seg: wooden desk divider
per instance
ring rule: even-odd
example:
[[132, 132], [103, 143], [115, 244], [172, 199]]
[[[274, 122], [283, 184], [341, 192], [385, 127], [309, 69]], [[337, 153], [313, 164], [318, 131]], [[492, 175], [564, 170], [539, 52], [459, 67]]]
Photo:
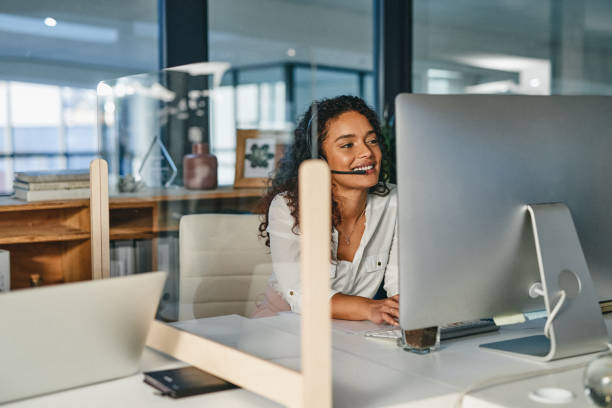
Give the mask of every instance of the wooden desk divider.
[[301, 347], [302, 375], [304, 399], [303, 407], [332, 407], [331, 350], [331, 311], [329, 297], [329, 283], [331, 224], [331, 174], [326, 162], [319, 160], [310, 160], [302, 164], [299, 170], [299, 195], [301, 242], [301, 270], [302, 292]]
[[332, 408], [331, 329], [331, 317], [329, 299], [329, 275], [331, 224], [331, 176], [327, 164], [320, 160], [308, 160], [301, 165], [299, 172], [300, 228], [302, 233], [301, 254], [302, 307], [301, 334], [301, 372], [296, 371], [262, 359], [213, 341], [175, 328], [156, 320], [152, 324], [147, 341], [147, 345], [258, 394], [289, 407], [304, 408], [309, 407]]
[[90, 164], [90, 208], [91, 230], [91, 249], [92, 279], [104, 279], [110, 277], [109, 218], [108, 174], [108, 169], [107, 162], [102, 159], [95, 159]]

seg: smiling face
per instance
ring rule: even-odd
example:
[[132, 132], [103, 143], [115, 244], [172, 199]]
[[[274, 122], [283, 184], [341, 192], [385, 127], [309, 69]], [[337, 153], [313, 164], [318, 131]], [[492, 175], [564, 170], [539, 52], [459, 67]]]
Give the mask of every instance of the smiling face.
[[350, 175], [332, 174], [332, 182], [338, 186], [349, 189], [368, 189], [378, 183], [382, 156], [378, 138], [374, 129], [366, 117], [355, 111], [348, 111], [329, 121], [326, 131], [326, 136], [322, 143], [322, 148], [330, 169], [342, 171], [365, 170], [366, 174], [362, 175], [348, 174]]

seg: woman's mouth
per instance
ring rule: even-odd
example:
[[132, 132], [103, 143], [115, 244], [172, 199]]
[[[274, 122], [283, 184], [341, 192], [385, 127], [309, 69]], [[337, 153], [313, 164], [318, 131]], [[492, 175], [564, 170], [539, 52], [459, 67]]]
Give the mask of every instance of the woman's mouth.
[[365, 174], [370, 174], [375, 172], [375, 166], [372, 164], [369, 165], [357, 167], [352, 169], [354, 171], [365, 171]]

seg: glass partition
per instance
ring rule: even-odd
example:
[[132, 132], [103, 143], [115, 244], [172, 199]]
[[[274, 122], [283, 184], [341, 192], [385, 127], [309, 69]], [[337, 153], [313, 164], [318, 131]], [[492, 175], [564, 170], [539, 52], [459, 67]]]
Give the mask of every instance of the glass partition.
[[[260, 303], [271, 303], [275, 311], [291, 311], [288, 300], [299, 297], [299, 257], [283, 260], [294, 272], [294, 287], [281, 287], [273, 281], [270, 249], [266, 244], [268, 224], [263, 223], [262, 213], [267, 213], [272, 197], [262, 203], [269, 177], [274, 174], [280, 160], [293, 143], [295, 123], [288, 121], [284, 106], [285, 83], [276, 81], [279, 68], [237, 69], [227, 63], [194, 64], [100, 82], [97, 89], [98, 127], [101, 143], [100, 149], [109, 166], [111, 277], [154, 270], [164, 270], [170, 273], [157, 317], [168, 322], [234, 314], [245, 317], [252, 317]], [[295, 91], [306, 111], [315, 86], [320, 97], [359, 93], [363, 79], [358, 72], [292, 66], [295, 76]], [[183, 264], [188, 247], [196, 258], [195, 264]], [[183, 227], [191, 230], [192, 238], [184, 238]], [[298, 235], [292, 233], [294, 240], [290, 245], [299, 246]], [[317, 82], [312, 81], [311, 70], [317, 73]]]
[[[0, 248], [10, 253], [10, 290], [35, 286], [91, 279], [90, 212], [88, 208], [89, 184], [86, 174], [66, 175], [61, 172], [80, 171], [87, 172], [91, 160], [99, 156], [97, 123], [96, 86], [100, 80], [158, 69], [160, 59], [159, 4], [158, 0], [146, 0], [130, 2], [107, 1], [102, 3], [75, 1], [8, 1], [0, 1], [0, 177]], [[47, 171], [47, 181], [36, 180], [32, 174], [22, 175], [18, 173]]]
[[[289, 132], [258, 130], [254, 128], [236, 130], [234, 123], [227, 123], [227, 118], [236, 117], [232, 98], [227, 98], [227, 90], [220, 82], [229, 65], [222, 63], [199, 63], [152, 73], [135, 75], [101, 82], [98, 87], [99, 133], [101, 137], [101, 151], [109, 166], [111, 258], [111, 276], [120, 276], [152, 270], [166, 270], [169, 274], [159, 311], [159, 318], [166, 321], [234, 314], [247, 316], [252, 313], [257, 296], [262, 295], [270, 270], [257, 269], [258, 286], [250, 288], [252, 276], [235, 276], [236, 264], [231, 261], [241, 259], [240, 247], [232, 246], [243, 236], [251, 237], [245, 250], [262, 253], [262, 259], [267, 260], [266, 248], [257, 241], [258, 217], [254, 214], [266, 180], [290, 139]], [[194, 275], [183, 275], [179, 237], [181, 217], [190, 214], [206, 214], [200, 218], [191, 218], [189, 222], [198, 224], [192, 239], [186, 242], [196, 250], [209, 253], [191, 271]], [[263, 164], [249, 161], [251, 149], [260, 145], [270, 152]], [[240, 188], [228, 183], [228, 172], [236, 174], [236, 162], [242, 163], [239, 175], [244, 187]], [[260, 165], [251, 169], [252, 162]]]
[[[331, 193], [326, 166], [317, 169], [318, 174], [309, 184], [313, 193], [302, 193], [325, 210], [310, 211], [310, 230], [322, 223], [317, 241], [323, 255], [310, 257], [326, 271], [318, 276], [319, 296], [303, 288], [310, 287], [301, 277], [302, 234], [293, 228], [293, 217], [288, 206], [265, 192], [269, 177], [275, 174], [280, 160], [293, 143], [293, 133], [286, 128], [260, 129], [254, 121], [245, 129], [228, 126], [227, 119], [241, 117], [222, 82], [223, 74], [231, 67], [222, 63], [198, 63], [147, 74], [135, 75], [101, 82], [98, 87], [99, 130], [102, 142], [101, 151], [109, 166], [110, 216], [110, 277], [163, 269], [168, 274], [149, 345], [197, 366], [199, 353], [189, 352], [188, 342], [217, 350], [214, 354], [230, 359], [240, 357], [239, 365], [246, 370], [251, 360], [235, 351], [249, 353], [255, 366], [275, 372], [267, 381], [293, 384], [290, 400], [303, 398], [296, 381], [302, 381], [303, 356], [320, 357], [320, 353], [302, 353], [302, 313], [314, 315], [319, 309], [318, 303], [328, 308], [328, 248], [329, 230], [325, 231], [331, 205], [324, 196]], [[250, 109], [258, 114], [266, 109], [264, 82], [258, 84]], [[329, 321], [320, 317], [310, 319], [317, 344]], [[221, 182], [218, 169], [225, 167], [234, 169], [233, 186]], [[218, 150], [233, 153], [233, 158], [212, 155], [215, 146], [223, 146]], [[250, 375], [242, 385], [250, 389], [248, 384], [266, 382]], [[267, 396], [278, 401], [289, 401], [273, 389]], [[273, 234], [276, 246], [274, 258], [266, 241]], [[262, 213], [285, 217], [280, 221], [260, 216]], [[302, 310], [302, 301], [309, 297], [310, 310]], [[281, 268], [284, 279], [276, 280], [275, 269]], [[240, 384], [240, 372], [227, 378]], [[213, 368], [211, 372], [222, 376], [231, 374]], [[182, 347], [172, 348], [179, 338], [191, 339], [181, 341]], [[317, 347], [329, 350], [329, 343]], [[304, 379], [303, 388], [313, 381]], [[319, 315], [330, 316], [324, 308]], [[217, 127], [215, 120], [226, 121]], [[332, 387], [328, 377], [325, 387]]]

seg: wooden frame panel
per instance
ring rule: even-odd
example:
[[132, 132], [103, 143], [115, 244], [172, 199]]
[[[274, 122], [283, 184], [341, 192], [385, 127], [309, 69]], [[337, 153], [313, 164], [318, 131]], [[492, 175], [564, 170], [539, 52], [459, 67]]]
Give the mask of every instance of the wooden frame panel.
[[101, 279], [110, 277], [110, 253], [109, 230], [109, 208], [108, 185], [108, 167], [106, 161], [102, 159], [95, 159], [90, 164], [90, 209], [91, 231], [91, 255], [92, 279]]
[[147, 341], [147, 345], [217, 376], [225, 379], [239, 386], [290, 407], [303, 407], [300, 403], [302, 386], [302, 379], [299, 372], [292, 370], [213, 341], [178, 329], [156, 320], [152, 324]]
[[331, 175], [327, 164], [320, 160], [308, 160], [300, 166], [299, 179], [302, 239], [301, 272], [303, 303], [301, 339], [302, 349], [302, 373], [298, 372], [162, 323], [154, 320], [147, 341], [147, 345], [263, 396], [290, 407], [302, 408], [307, 407], [332, 408], [331, 347], [331, 317], [329, 299], [329, 241], [331, 234]]
[[301, 165], [299, 171], [300, 228], [302, 233], [301, 248], [302, 314], [301, 325], [301, 332], [303, 391], [303, 407], [332, 407], [331, 352], [331, 308], [329, 300], [329, 279], [331, 220], [331, 174], [326, 162], [319, 160], [308, 160]]

